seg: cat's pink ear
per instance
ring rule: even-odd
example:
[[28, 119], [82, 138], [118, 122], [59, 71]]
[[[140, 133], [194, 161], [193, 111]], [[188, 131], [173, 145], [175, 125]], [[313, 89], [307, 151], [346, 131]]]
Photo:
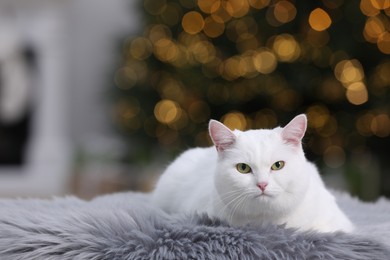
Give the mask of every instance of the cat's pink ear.
[[300, 145], [302, 139], [306, 131], [307, 125], [307, 119], [306, 115], [302, 114], [297, 116], [293, 119], [283, 128], [281, 133], [283, 140], [287, 143], [295, 145]]
[[227, 127], [223, 124], [215, 120], [210, 120], [209, 125], [209, 133], [212, 140], [215, 146], [218, 151], [222, 151], [226, 149], [235, 142], [236, 138], [236, 137], [232, 131]]

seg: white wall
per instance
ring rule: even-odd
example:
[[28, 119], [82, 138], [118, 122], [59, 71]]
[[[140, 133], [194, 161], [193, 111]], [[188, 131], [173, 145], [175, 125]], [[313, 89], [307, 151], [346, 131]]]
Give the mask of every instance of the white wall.
[[131, 6], [137, 1], [127, 0], [60, 0], [56, 1], [34, 0], [3, 0], [0, 4], [0, 19], [11, 19], [22, 36], [35, 45], [38, 51], [38, 75], [35, 75], [33, 97], [36, 108], [32, 130], [32, 138], [27, 151], [28, 163], [22, 167], [0, 168], [0, 196], [37, 196], [44, 197], [69, 193], [69, 185], [73, 173], [75, 148], [91, 152], [104, 153], [116, 147], [115, 139], [110, 132], [109, 123], [109, 106], [105, 94], [110, 85], [110, 79], [115, 63], [115, 57], [118, 53], [116, 47], [121, 36], [136, 30], [136, 18]]
[[92, 143], [102, 141], [105, 136], [110, 132], [108, 119], [110, 115], [108, 91], [113, 79], [112, 75], [118, 58], [112, 55], [119, 55], [120, 39], [137, 29], [137, 22], [135, 14], [136, 10], [132, 10], [132, 6], [139, 1], [129, 0], [78, 0], [72, 5], [70, 13], [69, 35], [71, 43], [71, 47], [72, 59], [70, 65], [72, 87], [70, 112], [73, 116], [71, 129], [73, 138], [79, 143]]

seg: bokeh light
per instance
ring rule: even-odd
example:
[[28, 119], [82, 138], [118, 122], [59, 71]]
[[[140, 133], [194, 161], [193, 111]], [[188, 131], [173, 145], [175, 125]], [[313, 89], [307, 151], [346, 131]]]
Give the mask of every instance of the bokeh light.
[[298, 43], [292, 35], [288, 34], [282, 34], [277, 36], [276, 36], [273, 41], [272, 48], [274, 52], [277, 56], [280, 61], [285, 62], [292, 62], [299, 58], [301, 51], [300, 47]]
[[196, 34], [200, 32], [203, 28], [205, 23], [203, 18], [201, 14], [195, 11], [190, 11], [183, 16], [182, 22], [182, 26], [185, 31], [190, 34]]
[[368, 93], [365, 84], [364, 84], [361, 82], [356, 82], [351, 84], [347, 87], [347, 89], [346, 96], [349, 102], [355, 105], [359, 105], [363, 104], [368, 101]]
[[276, 3], [274, 7], [274, 16], [277, 21], [283, 24], [291, 21], [295, 18], [297, 11], [295, 7], [292, 2], [282, 0], [277, 2]]
[[217, 17], [214, 17], [210, 16], [205, 19], [205, 24], [203, 29], [205, 33], [208, 37], [215, 38], [219, 36], [224, 33], [225, 27], [225, 25], [223, 21]]
[[231, 129], [246, 130], [247, 126], [247, 121], [245, 117], [242, 113], [238, 112], [230, 112], [222, 117], [222, 121], [223, 123], [224, 124]]
[[364, 72], [360, 62], [357, 60], [341, 60], [336, 66], [334, 71], [336, 77], [342, 84], [346, 86], [349, 84], [360, 81], [364, 79]]
[[198, 0], [197, 3], [200, 9], [205, 13], [211, 14], [217, 11], [220, 7], [222, 3], [221, 4], [221, 0]]
[[273, 52], [267, 49], [260, 49], [254, 54], [253, 59], [254, 66], [258, 72], [265, 74], [268, 74], [272, 72], [276, 69], [277, 65], [277, 59]]
[[317, 31], [321, 31], [325, 30], [329, 28], [332, 22], [332, 21], [329, 15], [324, 10], [320, 8], [317, 8], [311, 12], [309, 18], [309, 23], [312, 28], [313, 29]]
[[379, 35], [377, 44], [378, 48], [382, 53], [386, 54], [390, 54], [390, 33], [386, 31]]

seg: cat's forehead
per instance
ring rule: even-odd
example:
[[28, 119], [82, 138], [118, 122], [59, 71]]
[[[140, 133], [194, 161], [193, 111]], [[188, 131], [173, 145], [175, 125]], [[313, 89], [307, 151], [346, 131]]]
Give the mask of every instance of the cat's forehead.
[[234, 131], [238, 141], [245, 141], [264, 142], [271, 142], [275, 140], [275, 138], [279, 140], [281, 129], [279, 126], [278, 128], [270, 129], [261, 129], [242, 131]]
[[281, 132], [282, 128], [276, 128], [274, 129], [269, 129], [249, 130], [244, 132], [240, 131], [234, 132], [237, 138], [236, 140], [235, 149], [231, 150], [234, 158], [246, 161], [257, 162], [268, 162], [269, 160], [273, 160], [275, 155], [281, 155], [285, 153], [288, 149], [281, 149], [284, 143], [281, 136]]

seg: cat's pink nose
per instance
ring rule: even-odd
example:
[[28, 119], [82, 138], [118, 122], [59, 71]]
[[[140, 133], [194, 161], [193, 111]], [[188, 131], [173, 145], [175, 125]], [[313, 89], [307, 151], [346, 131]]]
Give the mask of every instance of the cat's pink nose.
[[262, 191], [264, 192], [268, 184], [267, 182], [259, 182], [257, 185], [261, 190]]

